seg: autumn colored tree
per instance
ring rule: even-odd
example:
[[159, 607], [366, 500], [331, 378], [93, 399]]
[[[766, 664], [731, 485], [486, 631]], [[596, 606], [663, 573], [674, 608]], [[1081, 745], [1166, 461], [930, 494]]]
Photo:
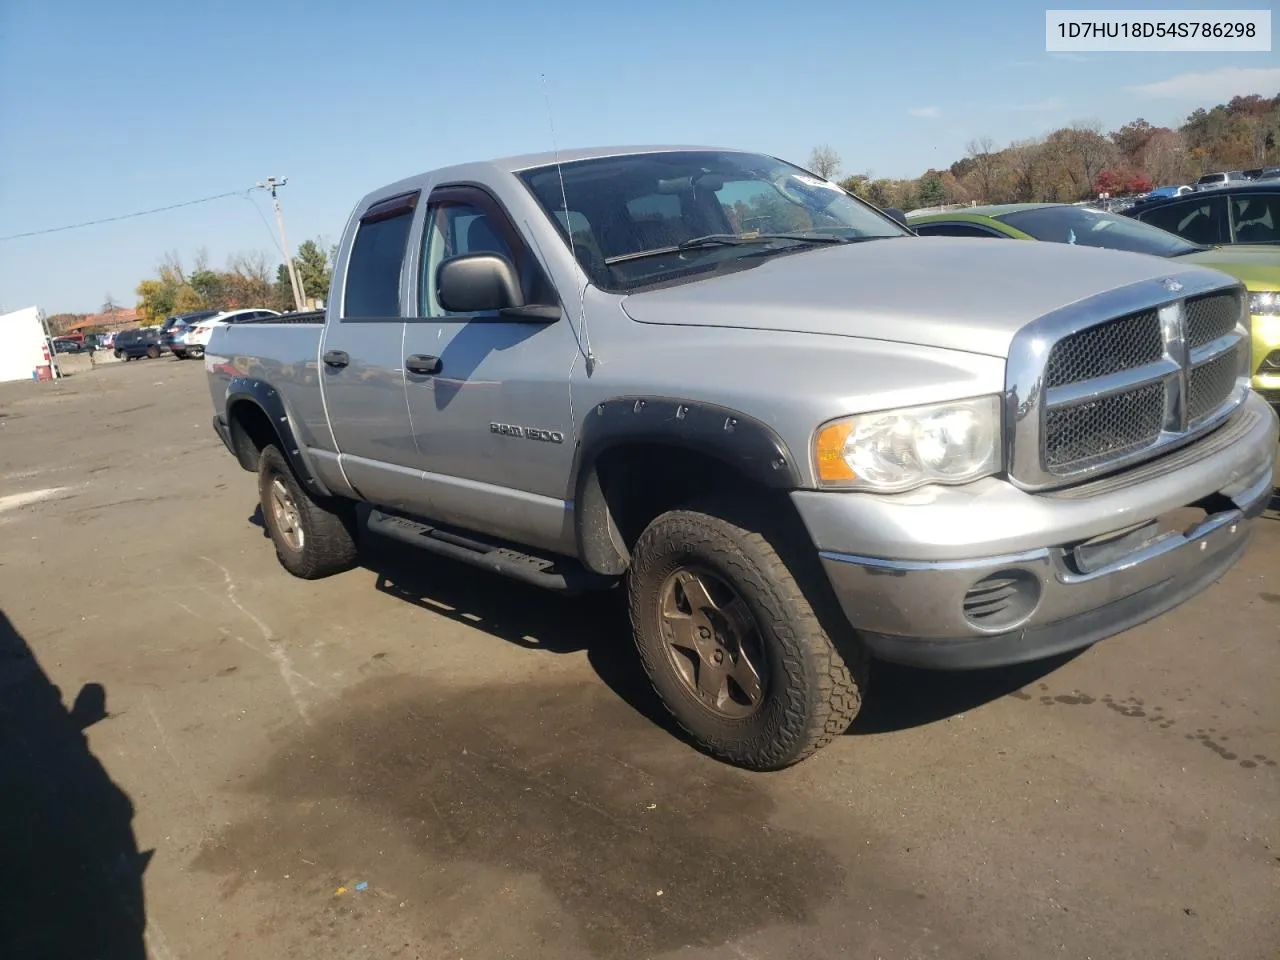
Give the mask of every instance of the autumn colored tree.
[[1143, 173], [1139, 172], [1131, 175], [1126, 186], [1129, 193], [1134, 194], [1144, 194], [1152, 190], [1154, 185], [1150, 177]]
[[870, 176], [866, 174], [856, 174], [839, 181], [839, 186], [846, 191], [864, 199], [868, 199], [871, 180]]
[[1111, 168], [1105, 168], [1098, 173], [1094, 186], [1094, 191], [1099, 194], [1117, 195], [1123, 193], [1127, 183], [1127, 178], [1122, 172]]
[[977, 186], [980, 198], [983, 202], [991, 202], [995, 192], [995, 185], [1000, 165], [1000, 155], [996, 152], [993, 139], [989, 137], [981, 137], [968, 142], [966, 149], [968, 158], [971, 162], [973, 183]]

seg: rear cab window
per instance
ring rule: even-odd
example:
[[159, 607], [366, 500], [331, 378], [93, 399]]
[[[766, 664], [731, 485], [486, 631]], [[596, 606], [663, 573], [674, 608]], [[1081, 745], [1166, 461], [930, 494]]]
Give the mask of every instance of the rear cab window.
[[419, 195], [417, 191], [374, 203], [362, 216], [353, 241], [346, 272], [341, 316], [343, 320], [396, 319], [402, 316], [400, 299], [402, 279], [411, 228]]

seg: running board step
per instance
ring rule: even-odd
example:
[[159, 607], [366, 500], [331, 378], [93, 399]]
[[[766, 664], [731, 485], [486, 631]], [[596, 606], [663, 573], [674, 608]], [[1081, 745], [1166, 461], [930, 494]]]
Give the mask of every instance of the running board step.
[[551, 558], [528, 554], [510, 546], [373, 508], [369, 516], [368, 527], [370, 531], [412, 546], [546, 589], [569, 594], [575, 594], [606, 588], [614, 583], [616, 579], [593, 574], [568, 558]]

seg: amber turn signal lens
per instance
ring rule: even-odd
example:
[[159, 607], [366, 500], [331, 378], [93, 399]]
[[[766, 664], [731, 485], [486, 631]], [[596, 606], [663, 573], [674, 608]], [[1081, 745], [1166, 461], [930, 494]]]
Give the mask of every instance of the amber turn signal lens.
[[818, 480], [824, 482], [852, 481], [856, 479], [856, 475], [844, 458], [844, 447], [853, 429], [853, 422], [845, 420], [833, 423], [821, 429], [816, 438], [815, 453]]

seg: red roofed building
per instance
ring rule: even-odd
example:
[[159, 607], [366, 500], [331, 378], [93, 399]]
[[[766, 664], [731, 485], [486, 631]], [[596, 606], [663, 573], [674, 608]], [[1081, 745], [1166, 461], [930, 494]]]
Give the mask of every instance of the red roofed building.
[[139, 325], [137, 310], [129, 308], [120, 308], [110, 313], [102, 313], [86, 315], [82, 320], [67, 328], [67, 333], [80, 332], [95, 328], [107, 331], [116, 331], [134, 328]]

